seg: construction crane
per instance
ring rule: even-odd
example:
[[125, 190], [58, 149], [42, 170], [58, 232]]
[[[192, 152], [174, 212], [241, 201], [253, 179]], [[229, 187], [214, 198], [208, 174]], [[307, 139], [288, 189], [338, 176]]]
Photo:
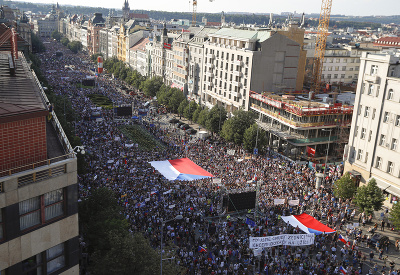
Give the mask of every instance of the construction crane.
[[[197, 0], [193, 0], [193, 6], [192, 21], [192, 26], [195, 26], [197, 22], [196, 20], [197, 10]], [[213, 2], [215, 0], [209, 0], [209, 2]]]
[[330, 17], [331, 12], [332, 0], [322, 0], [321, 10], [320, 15], [318, 28], [315, 47], [313, 67], [313, 82], [310, 90], [316, 92], [314, 93], [319, 93], [321, 86], [321, 82], [322, 68], [325, 54], [327, 35], [328, 37], [328, 32]]

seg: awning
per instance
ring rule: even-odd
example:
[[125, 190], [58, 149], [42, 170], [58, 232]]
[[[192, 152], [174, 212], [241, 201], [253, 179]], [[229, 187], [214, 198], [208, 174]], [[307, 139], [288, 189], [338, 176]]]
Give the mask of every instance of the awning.
[[372, 178], [368, 179], [368, 182], [372, 179], [374, 178], [376, 182], [378, 187], [382, 189], [382, 191], [385, 191], [389, 193], [398, 197], [400, 197], [400, 187], [396, 186], [393, 184], [389, 183], [386, 181], [382, 179], [375, 177], [370, 177]]
[[350, 174], [354, 176], [354, 177], [359, 176], [361, 176], [361, 173], [355, 170], [350, 170], [352, 171], [348, 171], [349, 173]]

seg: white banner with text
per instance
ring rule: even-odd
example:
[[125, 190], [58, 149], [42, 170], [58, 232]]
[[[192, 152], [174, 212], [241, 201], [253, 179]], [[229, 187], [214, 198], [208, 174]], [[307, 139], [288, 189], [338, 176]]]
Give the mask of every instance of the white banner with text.
[[283, 245], [292, 246], [301, 246], [314, 244], [315, 234], [282, 234], [280, 235], [271, 236], [263, 237], [250, 237], [250, 243], [249, 248], [253, 249], [262, 248], [266, 248], [270, 247]]

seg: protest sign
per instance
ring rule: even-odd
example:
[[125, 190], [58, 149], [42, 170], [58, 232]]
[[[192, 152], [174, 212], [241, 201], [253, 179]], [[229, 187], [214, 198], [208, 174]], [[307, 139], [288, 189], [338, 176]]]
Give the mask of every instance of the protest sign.
[[274, 205], [280, 205], [284, 204], [285, 200], [286, 199], [274, 199]]
[[249, 248], [253, 249], [256, 248], [266, 248], [270, 247], [283, 245], [292, 246], [301, 246], [314, 244], [315, 234], [284, 234], [280, 235], [263, 237], [250, 237], [250, 243]]

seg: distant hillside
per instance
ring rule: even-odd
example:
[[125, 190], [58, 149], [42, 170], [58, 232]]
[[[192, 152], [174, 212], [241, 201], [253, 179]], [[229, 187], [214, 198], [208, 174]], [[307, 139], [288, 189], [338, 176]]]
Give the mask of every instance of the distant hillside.
[[[340, 15], [331, 15], [331, 26], [344, 27], [348, 27], [363, 28], [370, 27], [374, 29], [380, 27], [380, 24], [387, 24], [391, 23], [400, 24], [400, 15], [390, 16], [364, 16], [364, 17]], [[236, 13], [226, 13], [226, 22], [233, 22], [236, 24], [267, 24], [269, 20], [269, 14]], [[0, 0], [0, 5], [7, 5], [13, 8], [18, 8], [24, 11], [28, 11], [29, 10], [36, 13], [48, 13], [51, 9], [52, 4], [40, 4], [25, 2], [21, 2]], [[144, 13], [148, 14], [150, 18], [157, 20], [186, 19], [191, 20], [193, 15], [189, 12], [174, 12], [138, 10], [134, 10], [131, 12], [140, 13]], [[101, 12], [105, 16], [109, 15], [110, 9], [92, 7], [76, 6], [60, 6], [66, 13], [91, 15], [97, 12]], [[197, 16], [198, 21], [201, 21], [202, 17], [206, 17], [209, 22], [220, 22], [221, 18], [221, 13], [198, 13]], [[285, 23], [286, 17], [274, 15], [274, 21], [277, 23]], [[319, 18], [319, 14], [310, 14], [305, 16], [308, 18]], [[121, 9], [113, 9], [114, 14], [122, 14]], [[316, 21], [308, 21], [309, 24], [313, 26], [317, 24]]]

